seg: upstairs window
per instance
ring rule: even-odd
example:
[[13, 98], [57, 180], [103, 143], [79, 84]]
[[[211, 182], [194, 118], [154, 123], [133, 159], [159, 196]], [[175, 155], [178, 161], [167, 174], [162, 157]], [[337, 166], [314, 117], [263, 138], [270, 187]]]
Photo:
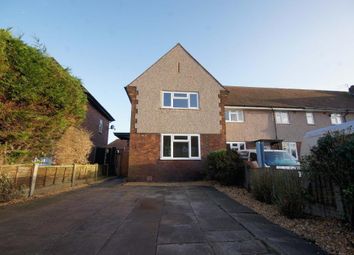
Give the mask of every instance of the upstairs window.
[[196, 135], [166, 134], [161, 134], [161, 159], [200, 159], [200, 136], [195, 134]]
[[173, 92], [163, 91], [162, 94], [162, 106], [163, 108], [182, 109], [199, 109], [199, 96], [197, 92]]
[[244, 122], [244, 114], [242, 110], [225, 110], [225, 118], [226, 122]]
[[98, 131], [101, 135], [103, 132], [103, 120], [101, 119], [100, 118], [98, 127]]
[[288, 112], [275, 112], [275, 119], [277, 124], [289, 124], [289, 119]]
[[307, 124], [312, 125], [314, 125], [315, 124], [314, 117], [313, 113], [311, 112], [306, 112], [306, 116]]
[[336, 113], [332, 113], [330, 117], [331, 119], [331, 124], [337, 125], [342, 123], [342, 118], [341, 114]]

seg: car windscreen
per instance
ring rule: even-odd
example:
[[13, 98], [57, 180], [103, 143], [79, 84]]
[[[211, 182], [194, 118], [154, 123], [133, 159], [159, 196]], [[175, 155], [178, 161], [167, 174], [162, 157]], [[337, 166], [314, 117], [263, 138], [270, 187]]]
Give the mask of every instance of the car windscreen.
[[265, 151], [265, 161], [266, 165], [271, 166], [294, 166], [298, 165], [298, 163], [295, 158], [291, 156], [291, 155], [284, 151]]

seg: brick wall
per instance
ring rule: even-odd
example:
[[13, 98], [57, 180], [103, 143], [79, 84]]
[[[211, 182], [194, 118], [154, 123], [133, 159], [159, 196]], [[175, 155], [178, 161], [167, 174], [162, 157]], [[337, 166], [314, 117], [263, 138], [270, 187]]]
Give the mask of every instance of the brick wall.
[[[92, 137], [91, 139], [95, 147], [104, 147], [107, 145], [108, 141], [109, 124], [109, 120], [98, 111], [89, 103], [88, 106], [85, 120], [82, 124], [82, 127], [86, 129], [92, 133]], [[103, 128], [102, 133], [99, 133], [99, 120], [102, 119], [103, 123]]]
[[129, 163], [129, 167], [128, 176], [130, 181], [145, 181], [149, 180], [154, 181], [175, 181], [196, 180], [202, 178], [203, 170], [205, 168], [206, 158], [209, 152], [225, 148], [225, 143], [223, 142], [220, 134], [200, 134], [201, 152], [201, 160], [160, 160], [160, 134], [131, 134], [130, 140]]

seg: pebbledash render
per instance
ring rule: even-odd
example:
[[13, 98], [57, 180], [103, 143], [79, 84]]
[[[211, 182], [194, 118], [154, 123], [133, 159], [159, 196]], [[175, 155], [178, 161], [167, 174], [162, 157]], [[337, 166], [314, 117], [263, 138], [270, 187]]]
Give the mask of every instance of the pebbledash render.
[[263, 140], [267, 148], [278, 148], [287, 150], [297, 158], [303, 134], [308, 130], [342, 122], [346, 120], [354, 119], [354, 97], [345, 92], [337, 92], [306, 90], [250, 88], [231, 86], [223, 86], [196, 60], [178, 43], [168, 52], [125, 88], [131, 102], [131, 122], [129, 152], [129, 162], [128, 179], [134, 181], [177, 181], [198, 179], [202, 176], [207, 155], [211, 152], [229, 147], [240, 150], [254, 148], [256, 140]]

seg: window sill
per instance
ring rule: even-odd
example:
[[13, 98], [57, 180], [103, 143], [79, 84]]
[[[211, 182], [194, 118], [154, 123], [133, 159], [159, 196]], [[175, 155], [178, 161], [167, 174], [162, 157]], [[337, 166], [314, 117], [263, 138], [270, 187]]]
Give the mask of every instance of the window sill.
[[224, 122], [229, 123], [243, 123], [246, 121], [229, 121], [227, 120]]
[[190, 160], [195, 161], [199, 161], [202, 159], [200, 158], [160, 158], [161, 161], [192, 161]]
[[160, 109], [175, 110], [200, 110], [200, 108], [180, 108], [166, 107], [160, 107]]

